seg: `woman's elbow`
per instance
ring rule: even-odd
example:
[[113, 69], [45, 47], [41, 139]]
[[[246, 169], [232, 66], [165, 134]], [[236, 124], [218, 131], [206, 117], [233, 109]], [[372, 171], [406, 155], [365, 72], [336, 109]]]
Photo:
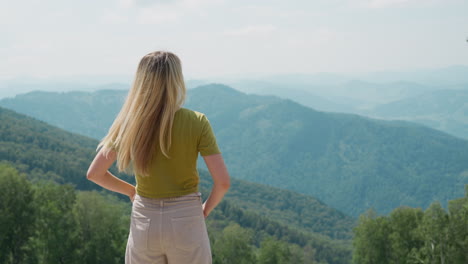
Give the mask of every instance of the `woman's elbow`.
[[229, 183], [225, 183], [224, 182], [223, 187], [226, 191], [230, 188], [230, 183], [228, 182]]
[[227, 178], [219, 182], [219, 186], [223, 189], [227, 191], [230, 187], [231, 183], [230, 185], [230, 180], [228, 176]]
[[86, 176], [87, 180], [93, 181], [95, 177], [95, 175], [89, 172], [87, 172]]
[[94, 182], [98, 177], [99, 179], [99, 175], [95, 172], [91, 170], [88, 170], [86, 176], [87, 179]]

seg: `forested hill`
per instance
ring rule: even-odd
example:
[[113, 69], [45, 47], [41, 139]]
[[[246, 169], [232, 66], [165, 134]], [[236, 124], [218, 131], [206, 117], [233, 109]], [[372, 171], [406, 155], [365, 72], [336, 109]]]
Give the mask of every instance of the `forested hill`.
[[[226, 194], [226, 199], [232, 203], [244, 209], [255, 211], [262, 215], [270, 217], [276, 221], [295, 228], [302, 231], [318, 233], [332, 238], [343, 239], [351, 239], [351, 229], [355, 224], [355, 220], [341, 212], [328, 206], [322, 202], [310, 196], [296, 193], [291, 191], [236, 179], [232, 179], [230, 191]], [[212, 181], [207, 171], [202, 170], [200, 174], [201, 181], [200, 184], [201, 188], [208, 190], [212, 183]]]
[[464, 183], [468, 183], [468, 141], [459, 139], [442, 132], [409, 122], [375, 120], [355, 115], [319, 112], [288, 100], [275, 100], [242, 94], [222, 85], [208, 85], [191, 90], [187, 106], [206, 113], [212, 122], [229, 165], [235, 176], [241, 178], [268, 184], [313, 195], [336, 208], [356, 216], [372, 206], [380, 213], [386, 213], [401, 205], [426, 208], [432, 201], [437, 200], [445, 204], [449, 200], [463, 195]]
[[[334, 263], [347, 263], [351, 255], [350, 247], [351, 230], [355, 223], [355, 220], [311, 197], [287, 191], [238, 180], [232, 178], [232, 188], [222, 205], [213, 212], [213, 226], [218, 229], [232, 223], [237, 223], [243, 228], [253, 230], [256, 235], [254, 242], [258, 244], [267, 236], [273, 236], [290, 244], [295, 244], [301, 247], [312, 247], [317, 253], [314, 259]], [[52, 180], [59, 183], [72, 183], [80, 190], [92, 190], [101, 188], [86, 179], [86, 171], [94, 156], [98, 141], [87, 137], [68, 132], [32, 118], [0, 107], [0, 162], [8, 162], [22, 172], [27, 173], [30, 181], [47, 180]], [[206, 199], [209, 190], [210, 178], [206, 172], [201, 171], [201, 189]], [[116, 173], [116, 167], [111, 167], [112, 172], [131, 181], [130, 177]], [[334, 242], [338, 239], [344, 242]]]
[[93, 188], [96, 185], [86, 179], [86, 171], [96, 152], [97, 143], [95, 139], [71, 133], [61, 129], [52, 126], [46, 123], [13, 111], [0, 107], [0, 161], [7, 161], [12, 163], [22, 172], [28, 173], [31, 178], [44, 178], [53, 180], [59, 183], [74, 183], [78, 189], [84, 190]]
[[0, 101], [0, 106], [37, 118], [55, 126], [77, 133], [97, 139], [101, 139], [108, 129], [124, 101], [127, 91], [123, 90], [100, 90], [94, 93], [84, 92], [70, 92], [62, 93], [56, 92], [34, 91], [29, 93], [18, 95], [14, 98], [5, 98]]
[[[213, 126], [231, 173], [234, 177], [287, 189], [314, 196], [347, 214], [358, 215], [373, 206], [379, 213], [386, 213], [401, 205], [426, 208], [434, 199], [443, 203], [463, 195], [463, 184], [468, 182], [468, 142], [426, 127], [408, 122], [375, 120], [354, 115], [319, 112], [287, 100], [271, 97], [247, 95], [223, 85], [213, 84], [189, 90], [186, 107], [206, 113]], [[98, 139], [104, 135], [108, 127], [95, 131], [83, 121], [81, 128], [73, 130], [76, 122], [93, 119], [92, 114], [103, 110], [100, 100], [105, 105], [117, 105], [113, 114], [107, 114], [115, 117], [126, 93], [122, 91], [103, 91], [92, 93], [57, 94], [37, 92], [19, 96], [9, 101], [9, 106], [19, 111], [26, 109], [39, 109], [26, 113], [74, 132], [82, 133], [91, 129]], [[60, 107], [53, 102], [64, 99], [69, 103]], [[112, 119], [98, 121], [110, 125]], [[73, 109], [88, 108], [82, 112]], [[116, 96], [104, 96], [112, 93]]]

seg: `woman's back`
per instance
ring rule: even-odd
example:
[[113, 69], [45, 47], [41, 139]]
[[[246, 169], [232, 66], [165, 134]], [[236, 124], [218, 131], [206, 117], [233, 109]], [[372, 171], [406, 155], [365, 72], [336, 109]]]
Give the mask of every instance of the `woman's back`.
[[[120, 111], [106, 136], [102, 139], [98, 146], [99, 151], [87, 172], [87, 178], [108, 189], [128, 196], [133, 203], [132, 207], [130, 231], [126, 251], [126, 264], [177, 264], [181, 263], [208, 264], [212, 262], [210, 245], [204, 218], [219, 204], [230, 186], [229, 176], [210, 124], [205, 115], [182, 107], [186, 91], [180, 60], [174, 53], [157, 51], [145, 55], [139, 63], [134, 82]], [[213, 184], [209, 196], [204, 203], [198, 190], [198, 181], [197, 162], [198, 152], [202, 155], [213, 179]], [[137, 183], [136, 187], [112, 175], [108, 170], [115, 160], [119, 171], [130, 171], [135, 174]]]
[[198, 153], [204, 156], [220, 153], [217, 143], [210, 124], [206, 116], [199, 112], [190, 110], [185, 108], [180, 108], [175, 114], [172, 129], [172, 141], [169, 150], [169, 158], [163, 155], [159, 147], [155, 149], [156, 152], [149, 168], [150, 174], [147, 176], [136, 175], [137, 185], [137, 193], [142, 196], [152, 198], [173, 197], [180, 196], [198, 191], [198, 179], [197, 162]]

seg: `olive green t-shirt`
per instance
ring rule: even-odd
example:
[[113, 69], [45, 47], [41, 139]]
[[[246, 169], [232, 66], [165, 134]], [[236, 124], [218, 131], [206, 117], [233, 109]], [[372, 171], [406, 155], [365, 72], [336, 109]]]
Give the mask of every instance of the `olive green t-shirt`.
[[199, 176], [197, 169], [197, 163], [198, 153], [204, 156], [220, 153], [213, 130], [207, 117], [202, 113], [184, 108], [181, 108], [176, 112], [174, 117], [171, 137], [171, 146], [168, 152], [169, 158], [163, 155], [159, 147], [155, 150], [156, 152], [153, 160], [150, 166], [150, 175], [146, 177], [136, 174], [136, 180], [137, 184], [136, 189], [137, 193], [144, 197], [155, 198], [180, 196], [198, 191]]

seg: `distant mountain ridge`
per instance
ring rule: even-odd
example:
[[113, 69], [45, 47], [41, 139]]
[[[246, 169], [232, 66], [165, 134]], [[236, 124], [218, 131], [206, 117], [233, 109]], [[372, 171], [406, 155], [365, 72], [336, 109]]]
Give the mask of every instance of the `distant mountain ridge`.
[[[291, 101], [269, 96], [247, 95], [221, 84], [211, 84], [189, 90], [186, 107], [206, 113], [212, 124], [231, 173], [235, 177], [283, 188], [315, 196], [326, 203], [347, 213], [356, 216], [371, 207], [382, 213], [386, 213], [399, 206], [427, 207], [434, 200], [444, 202], [462, 195], [464, 184], [468, 182], [468, 142], [429, 128], [409, 122], [376, 120], [355, 115], [319, 112]], [[47, 94], [49, 100], [46, 105], [40, 96], [23, 102], [18, 95], [15, 104], [16, 109], [36, 107], [48, 115], [36, 116], [57, 125], [55, 95]], [[68, 109], [76, 109], [78, 105], [70, 105], [60, 110], [69, 120], [92, 119], [85, 114], [77, 115]], [[115, 109], [118, 109], [124, 95], [124, 91], [115, 91]], [[97, 92], [89, 95], [97, 102], [111, 100]], [[102, 128], [99, 138], [103, 136], [107, 128]], [[92, 112], [99, 112], [99, 102]], [[116, 112], [107, 115], [115, 116]]]
[[359, 80], [365, 82], [383, 83], [404, 82], [409, 82], [424, 85], [434, 85], [439, 86], [450, 85], [448, 86], [468, 84], [468, 65], [452, 65], [452, 66], [428, 69], [420, 69], [401, 71], [384, 71], [348, 74], [329, 73], [323, 72], [324, 73], [298, 74], [285, 74], [269, 75], [255, 78], [259, 80], [271, 80], [275, 83], [282, 84], [324, 86], [341, 84], [353, 80]]
[[[468, 114], [459, 111], [445, 112], [450, 109], [454, 107], [447, 104], [447, 95], [453, 93], [466, 93], [468, 89], [468, 81], [456, 84], [450, 81], [445, 83], [437, 82], [433, 83], [409, 81], [395, 81], [390, 79], [383, 83], [376, 80], [372, 81], [365, 81], [358, 79], [350, 79], [336, 84], [318, 84], [313, 81], [306, 82], [286, 77], [287, 81], [275, 78], [263, 80], [232, 80], [227, 83], [234, 88], [249, 94], [272, 95], [291, 100], [320, 111], [350, 113], [376, 118], [406, 120], [419, 123], [468, 140], [468, 129], [465, 124], [468, 123]], [[417, 105], [419, 111], [431, 111], [434, 107], [443, 106], [438, 108], [444, 113], [418, 114], [411, 109], [412, 104]], [[401, 115], [401, 109], [409, 110]], [[457, 99], [460, 103], [464, 97]], [[461, 67], [460, 72], [466, 68]], [[468, 75], [468, 66], [466, 70]], [[400, 104], [403, 108], [399, 108]]]

